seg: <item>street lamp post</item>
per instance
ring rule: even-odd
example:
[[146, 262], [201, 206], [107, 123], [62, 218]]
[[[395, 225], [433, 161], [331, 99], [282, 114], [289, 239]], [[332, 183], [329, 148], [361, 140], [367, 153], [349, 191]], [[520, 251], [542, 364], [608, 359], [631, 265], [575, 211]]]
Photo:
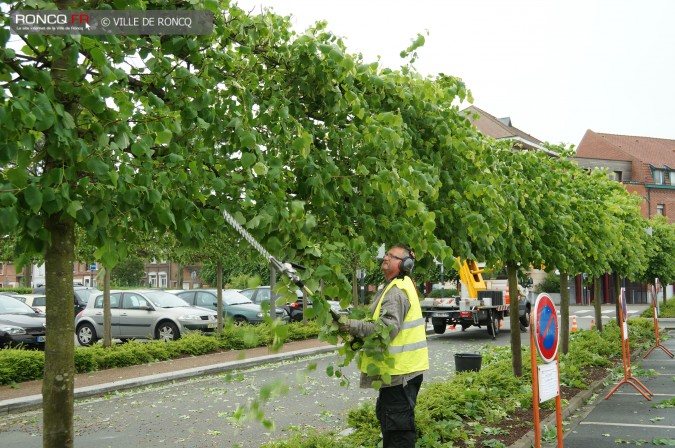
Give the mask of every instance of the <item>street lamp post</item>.
[[436, 258], [434, 258], [434, 262], [438, 265], [440, 265], [441, 279], [441, 288], [442, 292], [441, 293], [441, 297], [445, 298], [444, 287], [444, 265], [441, 261], [440, 263]]

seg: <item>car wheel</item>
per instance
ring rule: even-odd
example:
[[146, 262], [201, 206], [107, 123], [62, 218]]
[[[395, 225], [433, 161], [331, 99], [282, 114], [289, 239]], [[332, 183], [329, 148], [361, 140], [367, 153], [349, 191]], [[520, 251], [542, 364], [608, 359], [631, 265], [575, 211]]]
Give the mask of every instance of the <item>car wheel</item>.
[[158, 325], [155, 334], [156, 339], [166, 341], [173, 341], [179, 339], [180, 335], [177, 327], [174, 323], [170, 322], [163, 322]]
[[235, 326], [239, 326], [246, 325], [248, 322], [246, 318], [242, 316], [235, 316], [234, 319], [234, 324]]
[[76, 333], [79, 344], [83, 346], [89, 346], [93, 344], [97, 341], [97, 336], [94, 327], [89, 323], [84, 323], [79, 325]]
[[524, 314], [521, 318], [520, 317], [519, 324], [521, 332], [526, 332], [529, 326], [530, 318], [530, 310], [528, 309], [527, 308]]
[[493, 338], [497, 336], [499, 333], [499, 327], [500, 323], [499, 320], [498, 315], [495, 314], [492, 320], [492, 323], [488, 324], [487, 330], [489, 335], [493, 337]]

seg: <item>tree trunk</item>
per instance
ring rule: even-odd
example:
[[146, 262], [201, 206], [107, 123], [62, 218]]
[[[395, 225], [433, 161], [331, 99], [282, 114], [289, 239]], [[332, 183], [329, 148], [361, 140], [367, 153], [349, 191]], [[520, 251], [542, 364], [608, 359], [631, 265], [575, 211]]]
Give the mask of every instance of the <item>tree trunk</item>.
[[24, 271], [25, 273], [23, 282], [23, 286], [30, 288], [32, 288], [31, 284], [32, 282], [32, 263], [29, 263], [29, 264], [25, 266]]
[[46, 220], [45, 226], [50, 235], [51, 243], [45, 254], [46, 278], [46, 300], [48, 309], [44, 377], [42, 388], [44, 425], [43, 440], [43, 448], [68, 448], [74, 446], [74, 431], [73, 426], [74, 404], [73, 396], [74, 386], [74, 303], [73, 280], [74, 246], [74, 223], [67, 216], [62, 221], [57, 215]]
[[569, 349], [569, 309], [570, 305], [569, 282], [569, 276], [567, 272], [560, 272], [560, 292], [561, 296], [560, 311], [561, 315], [560, 330], [560, 349], [563, 354], [567, 354]]
[[223, 268], [222, 263], [218, 263], [216, 268], [217, 280], [216, 279], [217, 287], [217, 330], [220, 334], [223, 330], [223, 299], [222, 295], [223, 283]]
[[599, 331], [602, 331], [602, 327], [601, 298], [600, 290], [601, 288], [600, 277], [596, 277], [598, 278], [594, 278], [593, 284], [594, 296], [594, 305], [596, 326]]
[[352, 299], [353, 306], [358, 306], [358, 283], [359, 279], [357, 275], [356, 269], [353, 269], [352, 274], [352, 281], [353, 289], [352, 287], [353, 301]]
[[510, 316], [512, 365], [514, 376], [519, 377], [523, 374], [522, 362], [521, 339], [518, 306], [518, 299], [519, 295], [517, 279], [517, 266], [513, 263], [507, 263], [507, 267], [509, 294], [511, 298], [509, 308]]
[[104, 332], [103, 347], [110, 347], [112, 344], [112, 330], [111, 321], [112, 319], [110, 301], [110, 281], [111, 275], [110, 270], [103, 266], [104, 272], [104, 292], [103, 297], [104, 303], [104, 321]]

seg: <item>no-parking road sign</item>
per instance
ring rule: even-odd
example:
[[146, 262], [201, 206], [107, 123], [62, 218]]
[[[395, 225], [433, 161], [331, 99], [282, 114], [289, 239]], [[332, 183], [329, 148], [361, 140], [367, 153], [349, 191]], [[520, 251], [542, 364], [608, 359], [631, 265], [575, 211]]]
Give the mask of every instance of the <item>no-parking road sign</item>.
[[534, 310], [534, 324], [532, 329], [535, 333], [535, 341], [538, 352], [542, 359], [548, 364], [555, 359], [557, 354], [559, 338], [559, 327], [558, 318], [555, 306], [553, 302], [549, 296], [545, 294], [540, 294], [535, 301]]

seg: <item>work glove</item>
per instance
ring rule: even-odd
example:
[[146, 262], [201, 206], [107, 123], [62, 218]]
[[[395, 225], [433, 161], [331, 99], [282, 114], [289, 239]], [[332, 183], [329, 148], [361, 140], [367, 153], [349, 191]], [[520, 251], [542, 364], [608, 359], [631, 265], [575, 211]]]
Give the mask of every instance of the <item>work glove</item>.
[[349, 333], [349, 320], [346, 315], [342, 315], [338, 313], [332, 309], [330, 309], [330, 312], [333, 319], [338, 325], [338, 328], [340, 332], [345, 333]]
[[347, 316], [339, 314], [332, 309], [330, 311], [334, 321], [338, 324], [338, 332], [349, 335], [345, 338], [345, 342], [349, 344], [352, 350], [355, 351], [359, 350], [363, 345], [364, 341], [350, 334], [350, 319], [347, 318]]

